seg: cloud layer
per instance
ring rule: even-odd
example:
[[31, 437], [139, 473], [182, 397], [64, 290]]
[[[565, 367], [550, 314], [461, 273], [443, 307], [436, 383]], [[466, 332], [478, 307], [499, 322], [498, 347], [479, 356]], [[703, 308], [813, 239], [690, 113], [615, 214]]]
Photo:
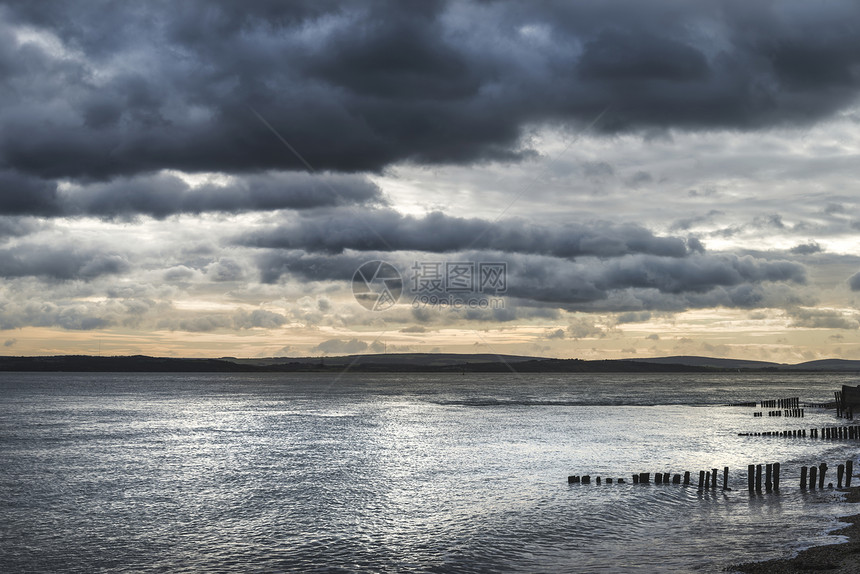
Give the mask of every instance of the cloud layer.
[[250, 1], [237, 5], [189, 0], [180, 6], [156, 0], [133, 8], [69, 2], [4, 3], [0, 42], [0, 63], [7, 88], [0, 95], [0, 166], [43, 178], [98, 179], [163, 170], [242, 172], [305, 168], [255, 116], [261, 114], [316, 170], [375, 171], [397, 162], [454, 163], [522, 158], [533, 152], [523, 138], [527, 126], [551, 123], [579, 129], [610, 109], [594, 128], [606, 132], [675, 127], [749, 129], [789, 123], [804, 124], [836, 112], [856, 99], [859, 82], [860, 38], [851, 24], [860, 18], [860, 6], [850, 1], [828, 3], [827, 11], [798, 2], [748, 4], [728, 0], [703, 4], [625, 0], [605, 3], [433, 2], [288, 2]]

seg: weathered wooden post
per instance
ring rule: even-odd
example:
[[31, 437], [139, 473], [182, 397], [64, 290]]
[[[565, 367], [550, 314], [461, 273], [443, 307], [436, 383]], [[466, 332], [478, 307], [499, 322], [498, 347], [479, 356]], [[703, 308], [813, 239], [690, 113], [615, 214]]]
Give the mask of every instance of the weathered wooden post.
[[717, 470], [715, 467], [711, 472], [711, 488], [715, 490], [716, 490], [717, 486]]
[[637, 474], [633, 474], [632, 476], [633, 480], [633, 484], [638, 484], [639, 482], [639, 475]]
[[596, 484], [599, 485], [601, 484], [601, 477], [597, 476], [599, 477], [596, 477]]
[[762, 465], [758, 464], [755, 468], [755, 488], [756, 492], [761, 492], [762, 488]]
[[815, 465], [811, 465], [809, 469], [809, 483], [810, 489], [815, 489], [817, 484], [817, 468]]
[[613, 484], [613, 479], [611, 478], [607, 478], [606, 480], [606, 484]]
[[775, 491], [779, 491], [780, 473], [780, 467], [781, 467], [780, 463], [774, 463], [773, 468], [773, 487]]
[[681, 475], [679, 474], [675, 474], [672, 479], [672, 483], [675, 484], [680, 484], [681, 482]]
[[827, 467], [826, 463], [821, 463], [819, 466], [819, 488], [823, 488], [824, 486], [826, 472], [828, 467]]
[[650, 483], [650, 474], [646, 472], [647, 473], [640, 473], [639, 475], [639, 479], [640, 483], [645, 484]]
[[766, 464], [765, 488], [768, 493], [772, 490], [772, 463]]
[[581, 483], [584, 484], [590, 484], [590, 475], [585, 475], [581, 477]]
[[808, 467], [804, 465], [801, 469], [800, 488], [802, 489], [806, 489], [807, 483], [807, 477]]
[[665, 484], [669, 484], [670, 477], [670, 473], [667, 472], [663, 474], [663, 483]]
[[685, 471], [684, 478], [684, 483], [683, 483], [685, 486], [690, 484], [690, 473], [689, 471]]
[[730, 490], [729, 486], [728, 485], [728, 477], [729, 469], [726, 465], [723, 470], [723, 490]]
[[853, 473], [853, 460], [846, 460], [846, 488], [851, 486], [852, 475]]
[[838, 488], [842, 488], [842, 484], [845, 467], [843, 464], [839, 464], [837, 468], [837, 486]]
[[752, 465], [748, 465], [748, 489], [750, 493], [754, 492], [754, 465], [750, 464]]
[[662, 484], [662, 473], [657, 472], [654, 476], [654, 480], [655, 484]]
[[705, 470], [704, 472], [703, 470], [699, 472], [699, 476], [698, 489], [701, 490], [704, 488], [705, 478]]

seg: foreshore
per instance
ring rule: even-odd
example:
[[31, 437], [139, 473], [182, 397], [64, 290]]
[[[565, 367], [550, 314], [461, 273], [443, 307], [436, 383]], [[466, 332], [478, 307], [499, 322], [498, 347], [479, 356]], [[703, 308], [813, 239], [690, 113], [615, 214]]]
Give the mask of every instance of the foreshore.
[[[840, 518], [840, 521], [850, 523], [847, 527], [834, 531], [830, 534], [845, 536], [850, 540], [843, 544], [834, 544], [813, 547], [800, 552], [797, 556], [789, 559], [775, 559], [762, 562], [748, 563], [732, 567], [731, 571], [753, 574], [774, 574], [825, 571], [839, 574], [844, 573], [860, 574], [860, 514]], [[853, 503], [860, 502], [860, 487], [853, 487], [846, 490], [846, 502]], [[846, 510], [854, 510], [849, 506]]]

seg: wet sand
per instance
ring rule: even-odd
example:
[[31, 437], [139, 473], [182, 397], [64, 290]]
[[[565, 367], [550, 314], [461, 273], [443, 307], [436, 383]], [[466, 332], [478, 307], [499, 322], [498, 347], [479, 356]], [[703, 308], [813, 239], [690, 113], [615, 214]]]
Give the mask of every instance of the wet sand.
[[[846, 536], [850, 540], [846, 543], [814, 547], [800, 552], [796, 557], [789, 559], [776, 559], [763, 562], [748, 563], [733, 567], [732, 571], [756, 574], [777, 574], [821, 571], [836, 573], [860, 573], [860, 514], [844, 517], [839, 521], [850, 523], [847, 527], [832, 532], [831, 534]], [[860, 487], [853, 487], [847, 490], [846, 502], [854, 503], [860, 502]]]

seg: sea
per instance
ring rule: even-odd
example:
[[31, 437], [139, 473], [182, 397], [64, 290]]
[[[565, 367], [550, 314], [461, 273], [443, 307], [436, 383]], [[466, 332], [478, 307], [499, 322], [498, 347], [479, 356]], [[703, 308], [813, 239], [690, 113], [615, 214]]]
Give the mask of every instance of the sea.
[[[854, 512], [836, 489], [800, 490], [800, 466], [828, 463], [827, 482], [836, 483], [836, 466], [852, 458], [859, 467], [857, 441], [742, 436], [738, 433], [818, 428], [843, 424], [830, 409], [806, 408], [804, 418], [767, 417], [768, 410], [727, 404], [799, 396], [801, 403], [825, 403], [842, 384], [858, 384], [856, 377], [827, 374], [365, 374], [348, 372], [284, 374], [0, 373], [0, 572], [416, 572], [455, 573], [730, 572], [733, 564], [789, 556], [809, 546], [845, 541], [827, 533], [842, 525], [837, 518]], [[781, 463], [780, 491], [750, 494], [747, 489], [747, 464]], [[692, 473], [692, 485], [632, 484], [633, 473]], [[719, 469], [718, 489], [698, 489], [699, 470]], [[591, 475], [592, 484], [568, 484], [568, 475]], [[730, 490], [722, 490], [722, 469], [728, 466]]]

